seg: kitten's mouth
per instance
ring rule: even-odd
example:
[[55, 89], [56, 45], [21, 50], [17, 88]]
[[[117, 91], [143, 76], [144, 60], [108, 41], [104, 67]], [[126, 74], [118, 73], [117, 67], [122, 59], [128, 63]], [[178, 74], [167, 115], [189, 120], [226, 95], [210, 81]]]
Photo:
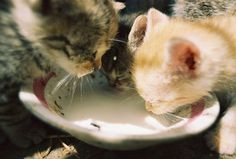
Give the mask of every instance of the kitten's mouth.
[[170, 114], [179, 115], [177, 116], [187, 117], [187, 116], [191, 118], [195, 117], [199, 115], [203, 112], [205, 105], [205, 96], [197, 101], [190, 104], [186, 104], [181, 106], [174, 106], [171, 108], [166, 106], [155, 104], [149, 103], [151, 102], [146, 102], [145, 105], [146, 109], [151, 112], [157, 115]]
[[77, 73], [76, 74], [78, 78], [82, 77], [93, 72], [95, 70], [94, 65], [90, 62], [86, 62], [84, 63], [83, 63], [77, 66]]
[[93, 72], [93, 70], [86, 72], [82, 72], [78, 74], [77, 75], [78, 78], [80, 78]]

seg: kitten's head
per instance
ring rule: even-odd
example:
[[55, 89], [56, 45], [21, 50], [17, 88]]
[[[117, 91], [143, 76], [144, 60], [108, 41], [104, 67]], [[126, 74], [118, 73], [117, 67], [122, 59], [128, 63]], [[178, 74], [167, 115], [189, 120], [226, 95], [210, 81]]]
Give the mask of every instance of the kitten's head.
[[113, 45], [102, 58], [102, 69], [110, 85], [111, 86], [119, 90], [127, 90], [133, 86], [133, 83], [131, 78], [130, 67], [133, 59], [130, 51], [126, 43], [114, 43]]
[[54, 62], [70, 73], [78, 76], [86, 74], [94, 70], [94, 68], [99, 68], [101, 64], [101, 57], [110, 46], [110, 39], [114, 38], [116, 34], [118, 25], [115, 8], [111, 0], [13, 0], [14, 8], [13, 13], [20, 30], [24, 36], [39, 47], [42, 53]]
[[[222, 58], [222, 54], [225, 48], [221, 48], [222, 44], [217, 35], [211, 34], [208, 27], [206, 32], [200, 27], [195, 26], [190, 22], [185, 22], [181, 20], [171, 20], [165, 15], [151, 8], [146, 16], [138, 17], [134, 23], [131, 34], [129, 35], [131, 40], [138, 37], [132, 37], [136, 31], [139, 32], [143, 30], [143, 22], [147, 21], [146, 26], [145, 34], [143, 39], [143, 43], [138, 47], [135, 53], [132, 75], [137, 89], [140, 95], [145, 99], [147, 108], [151, 111], [157, 114], [174, 111], [177, 107], [194, 102], [206, 95], [213, 89], [213, 86], [217, 80], [217, 77], [221, 68], [215, 64]], [[212, 39], [210, 40], [204, 40], [206, 39]]]

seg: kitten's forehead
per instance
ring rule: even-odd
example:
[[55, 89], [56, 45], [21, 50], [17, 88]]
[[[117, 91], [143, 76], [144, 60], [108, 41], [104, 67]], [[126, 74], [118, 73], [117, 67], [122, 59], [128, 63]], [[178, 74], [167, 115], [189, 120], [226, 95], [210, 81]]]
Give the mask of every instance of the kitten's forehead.
[[[32, 15], [32, 20], [33, 18], [38, 22], [31, 25], [29, 21], [30, 26], [29, 26], [32, 31], [38, 33], [38, 36], [44, 36], [52, 34], [57, 35], [62, 35], [66, 36], [76, 43], [81, 38], [84, 42], [89, 37], [93, 37], [97, 38], [103, 36], [108, 36], [105, 38], [112, 38], [116, 34], [118, 22], [117, 18], [116, 13], [109, 0], [98, 1], [94, 0], [69, 0], [71, 1], [63, 0], [42, 1], [38, 0], [30, 0], [32, 1], [36, 1], [32, 7], [31, 13], [27, 13]], [[90, 39], [86, 41], [92, 41]], [[45, 10], [43, 8], [46, 6]], [[41, 3], [37, 2], [40, 1]]]

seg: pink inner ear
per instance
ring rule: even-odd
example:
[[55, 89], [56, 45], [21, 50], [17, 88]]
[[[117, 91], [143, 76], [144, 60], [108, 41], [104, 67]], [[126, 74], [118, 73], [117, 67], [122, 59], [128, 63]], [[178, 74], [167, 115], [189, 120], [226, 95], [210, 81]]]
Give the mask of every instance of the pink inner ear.
[[147, 23], [147, 19], [146, 16], [142, 15], [139, 15], [135, 20], [132, 27], [128, 37], [129, 41], [129, 46], [132, 52], [136, 52], [134, 51], [142, 44], [144, 36], [145, 36], [146, 27]]
[[170, 47], [171, 64], [176, 71], [179, 71], [183, 73], [188, 73], [189, 75], [193, 75], [196, 71], [200, 57], [200, 53], [198, 48], [191, 42], [186, 40], [180, 39], [175, 39], [171, 42]]
[[157, 10], [153, 8], [149, 9], [149, 10], [147, 14], [147, 16], [148, 22], [147, 27], [149, 30], [153, 27], [156, 28], [154, 27], [159, 27], [157, 26], [160, 22], [161, 23], [168, 21], [169, 17], [168, 19], [168, 16]]

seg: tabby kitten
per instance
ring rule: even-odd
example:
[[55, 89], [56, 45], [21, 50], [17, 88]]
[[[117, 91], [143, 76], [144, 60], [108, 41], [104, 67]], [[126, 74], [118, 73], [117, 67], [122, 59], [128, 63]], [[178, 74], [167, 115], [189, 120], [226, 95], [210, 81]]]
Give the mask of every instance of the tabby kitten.
[[39, 143], [43, 138], [45, 134], [42, 129], [30, 121], [30, 114], [23, 108], [18, 96], [21, 86], [34, 79], [44, 75], [50, 71], [60, 68], [75, 76], [82, 76], [93, 71], [95, 69], [100, 67], [102, 56], [110, 46], [111, 40], [116, 34], [118, 25], [116, 12], [113, 6], [113, 2], [109, 0], [26, 0], [2, 0], [0, 4], [0, 96], [0, 128], [9, 138], [15, 144], [22, 147], [26, 147], [34, 143]]
[[179, 17], [192, 20], [205, 18], [210, 16], [223, 15], [227, 14], [230, 15], [234, 14], [236, 11], [236, 1], [234, 0], [176, 0], [175, 4], [174, 4], [172, 9], [173, 11], [173, 16]]

